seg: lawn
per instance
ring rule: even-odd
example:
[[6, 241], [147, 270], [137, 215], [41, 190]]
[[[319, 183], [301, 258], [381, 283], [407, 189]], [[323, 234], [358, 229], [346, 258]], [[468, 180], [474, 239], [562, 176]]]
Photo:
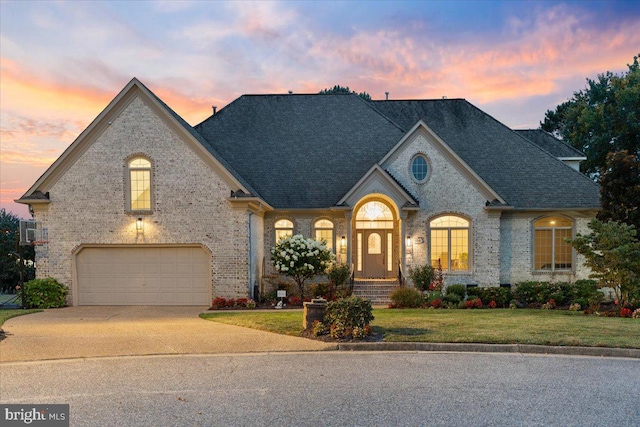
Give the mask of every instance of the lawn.
[[[435, 342], [508, 343], [572, 346], [593, 346], [631, 348], [640, 348], [640, 319], [612, 318], [585, 316], [581, 313], [568, 311], [523, 309], [465, 310], [385, 309], [373, 309], [375, 319], [372, 323], [374, 331], [382, 336], [385, 342]], [[260, 311], [232, 312], [218, 311], [202, 314], [201, 317], [213, 321], [295, 336], [300, 336], [302, 331], [302, 311]]]

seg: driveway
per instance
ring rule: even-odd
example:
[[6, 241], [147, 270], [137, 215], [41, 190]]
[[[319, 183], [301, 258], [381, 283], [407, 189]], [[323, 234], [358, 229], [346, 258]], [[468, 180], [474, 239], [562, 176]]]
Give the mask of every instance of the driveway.
[[94, 357], [165, 354], [207, 354], [265, 352], [310, 351], [335, 349], [335, 345], [296, 337], [287, 336], [213, 322], [199, 318], [199, 313], [206, 311], [206, 307], [144, 306], [86, 306], [44, 310], [44, 312], [11, 318], [2, 326], [7, 336], [0, 344], [0, 362]]

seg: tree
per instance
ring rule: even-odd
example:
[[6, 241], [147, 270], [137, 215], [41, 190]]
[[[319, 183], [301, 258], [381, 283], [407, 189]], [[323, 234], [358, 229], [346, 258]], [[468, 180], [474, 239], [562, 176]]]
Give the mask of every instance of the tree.
[[[348, 86], [344, 87], [336, 84], [333, 88], [329, 89], [323, 89], [318, 93], [322, 95], [331, 94], [352, 94], [350, 93], [356, 94], [357, 91], [351, 91]], [[362, 92], [357, 94], [360, 97], [366, 101], [371, 101], [371, 97], [367, 92]]]
[[0, 292], [5, 293], [13, 292], [20, 279], [20, 265], [22, 262], [23, 274], [23, 280], [26, 281], [34, 277], [33, 261], [35, 257], [34, 247], [22, 247], [18, 246], [19, 236], [19, 226], [20, 218], [12, 213], [7, 211], [4, 208], [0, 210]]
[[606, 167], [607, 153], [626, 150], [637, 155], [640, 150], [640, 66], [638, 62], [639, 55], [633, 58], [633, 64], [628, 64], [628, 72], [618, 76], [609, 72], [598, 75], [596, 80], [587, 79], [587, 88], [574, 93], [574, 97], [547, 112], [540, 128], [553, 134], [586, 154], [587, 160], [581, 164], [581, 171], [597, 180], [601, 170]]
[[590, 277], [598, 280], [598, 287], [612, 287], [622, 308], [629, 303], [631, 298], [640, 296], [640, 243], [637, 238], [635, 227], [627, 224], [610, 221], [605, 223], [594, 218], [588, 226], [593, 231], [587, 235], [577, 234], [575, 238], [568, 240], [575, 249], [586, 258], [585, 264], [593, 270]]
[[600, 179], [602, 208], [597, 217], [602, 221], [616, 221], [635, 226], [637, 236], [640, 240], [640, 162], [637, 155], [630, 154], [627, 151], [608, 153], [606, 167], [602, 170]]
[[272, 257], [272, 263], [279, 273], [292, 277], [297, 284], [301, 299], [304, 299], [304, 282], [308, 279], [318, 274], [323, 274], [333, 263], [334, 255], [326, 246], [326, 242], [322, 241], [317, 241], [310, 238], [306, 239], [300, 234], [280, 240], [271, 251]]

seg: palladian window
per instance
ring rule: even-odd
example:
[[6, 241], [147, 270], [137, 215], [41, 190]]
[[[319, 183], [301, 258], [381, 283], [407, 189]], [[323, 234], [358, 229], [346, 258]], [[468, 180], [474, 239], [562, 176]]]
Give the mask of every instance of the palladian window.
[[534, 270], [539, 271], [570, 271], [573, 266], [573, 253], [571, 245], [565, 240], [571, 238], [573, 233], [573, 222], [568, 218], [557, 216], [550, 216], [535, 221], [534, 226]]
[[469, 231], [470, 225], [469, 221], [461, 217], [451, 215], [447, 215], [436, 218], [430, 222], [430, 255], [431, 265], [437, 269], [439, 262], [443, 271], [468, 271], [470, 264], [469, 256], [470, 252]]
[[328, 249], [333, 250], [334, 246], [334, 226], [333, 222], [327, 219], [322, 219], [315, 221], [314, 225], [315, 235], [315, 239], [319, 241], [324, 240], [326, 241], [326, 245]]
[[151, 162], [147, 158], [137, 157], [128, 162], [128, 182], [129, 186], [128, 201], [128, 209], [131, 211], [151, 211], [152, 202], [151, 201]]
[[281, 219], [276, 221], [274, 226], [275, 230], [275, 239], [276, 243], [282, 240], [293, 236], [294, 225], [292, 221], [285, 219]]

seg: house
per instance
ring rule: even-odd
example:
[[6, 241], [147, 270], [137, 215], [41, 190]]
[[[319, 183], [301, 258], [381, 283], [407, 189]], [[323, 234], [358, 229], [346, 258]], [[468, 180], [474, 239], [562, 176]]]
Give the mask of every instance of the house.
[[584, 156], [542, 131], [515, 132], [463, 99], [366, 101], [352, 94], [328, 95], [305, 94], [243, 95], [193, 128], [136, 79], [132, 80], [18, 201], [29, 205], [47, 243], [37, 246], [38, 277], [53, 276], [70, 287], [70, 304], [157, 304], [208, 305], [213, 297], [253, 296], [263, 276], [274, 272], [269, 260], [270, 250], [281, 236], [296, 234], [326, 239], [339, 261], [351, 265], [356, 279], [396, 280], [399, 271], [427, 263], [442, 266], [447, 282], [495, 286], [529, 280], [572, 281], [589, 276], [582, 259], [563, 239], [588, 231], [587, 225], [599, 208], [599, 188], [573, 167]]

